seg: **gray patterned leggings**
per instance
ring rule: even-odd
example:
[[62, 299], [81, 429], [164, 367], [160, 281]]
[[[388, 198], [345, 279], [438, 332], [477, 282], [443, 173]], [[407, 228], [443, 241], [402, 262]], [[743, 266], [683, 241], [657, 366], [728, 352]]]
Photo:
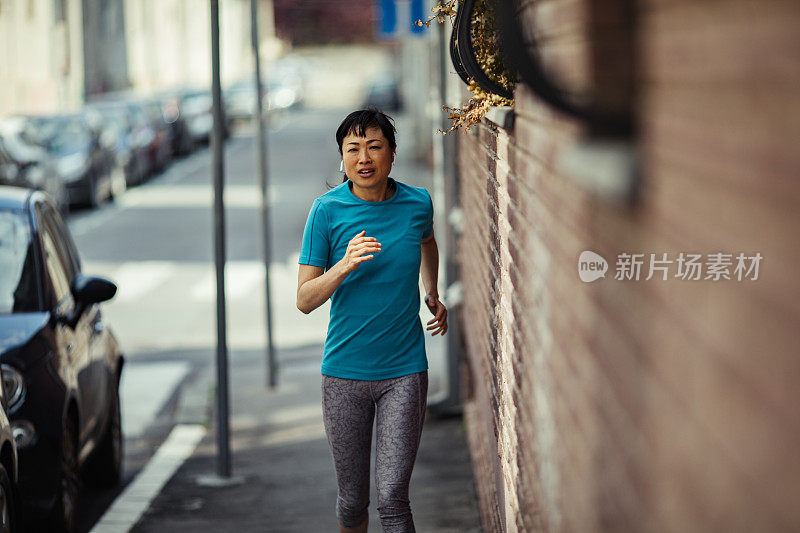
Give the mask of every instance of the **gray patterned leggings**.
[[338, 486], [336, 510], [339, 521], [345, 527], [359, 526], [368, 516], [372, 428], [374, 418], [376, 429], [376, 450], [375, 473], [379, 515], [384, 533], [415, 532], [409, 501], [409, 483], [421, 436], [427, 400], [428, 372], [424, 371], [395, 378], [373, 381], [345, 379], [322, 375], [322, 396], [324, 424], [334, 461]]

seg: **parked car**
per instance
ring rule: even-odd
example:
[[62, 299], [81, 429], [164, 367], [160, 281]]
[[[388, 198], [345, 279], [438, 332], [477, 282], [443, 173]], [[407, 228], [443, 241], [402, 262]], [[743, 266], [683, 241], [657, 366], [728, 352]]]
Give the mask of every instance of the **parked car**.
[[155, 96], [160, 102], [162, 106], [162, 111], [165, 119], [170, 126], [172, 131], [172, 143], [173, 153], [177, 155], [184, 155], [192, 152], [195, 148], [197, 143], [190, 130], [190, 125], [191, 117], [188, 116], [184, 108], [185, 98], [187, 91], [182, 89], [171, 89], [159, 93]]
[[93, 102], [86, 106], [88, 112], [99, 115], [101, 122], [101, 137], [108, 137], [108, 142], [114, 147], [117, 164], [124, 172], [126, 185], [130, 186], [142, 183], [147, 177], [151, 165], [150, 160], [148, 134], [143, 130], [149, 128], [146, 124], [140, 125], [136, 124], [134, 114], [128, 105], [123, 102], [114, 101]]
[[115, 162], [113, 148], [101, 142], [100, 135], [91, 128], [84, 113], [73, 113], [50, 116], [32, 116], [24, 117], [25, 123], [22, 134], [26, 141], [43, 146], [55, 159], [57, 169], [65, 185], [68, 199], [70, 205], [86, 205], [94, 207], [102, 204], [112, 196], [112, 173]]
[[146, 146], [147, 160], [147, 176], [160, 171], [167, 167], [173, 155], [172, 136], [173, 135], [170, 124], [165, 119], [161, 105], [158, 100], [129, 92], [117, 92], [104, 94], [91, 100], [90, 106], [116, 104], [126, 106], [130, 114], [130, 120], [133, 126], [134, 144]]
[[267, 67], [267, 73], [271, 80], [277, 80], [278, 84], [291, 90], [292, 94], [292, 107], [300, 106], [304, 103], [307, 83], [312, 71], [306, 60], [298, 56], [285, 56], [275, 61]]
[[155, 134], [155, 141], [152, 151], [152, 161], [155, 171], [159, 172], [165, 169], [171, 161], [173, 154], [173, 132], [172, 127], [165, 117], [161, 104], [158, 99], [150, 97], [137, 99], [134, 104], [139, 106]]
[[33, 517], [46, 519], [47, 523], [31, 529], [37, 531], [74, 531], [79, 492], [79, 474], [100, 486], [112, 486], [120, 482], [122, 470], [122, 437], [120, 421], [119, 385], [124, 359], [117, 341], [105, 321], [99, 304], [113, 297], [117, 287], [108, 280], [83, 274], [78, 253], [68, 230], [55, 206], [44, 193], [15, 187], [0, 187], [0, 362], [9, 415], [19, 455], [19, 497]]
[[[254, 117], [257, 103], [256, 98], [255, 79], [251, 77], [238, 81], [227, 88], [224, 93], [225, 108], [229, 120], [250, 120]], [[266, 81], [262, 80], [263, 94], [262, 93], [264, 111], [273, 113], [289, 109], [299, 102], [299, 94], [293, 86], [272, 80]]]
[[[213, 98], [210, 90], [197, 89], [184, 91], [181, 101], [181, 108], [186, 118], [190, 134], [193, 140], [197, 144], [206, 143], [210, 142], [213, 131]], [[229, 119], [223, 103], [223, 137], [227, 138], [229, 134], [229, 129], [228, 125]]]
[[68, 200], [65, 187], [55, 167], [53, 159], [45, 150], [38, 146], [26, 142], [21, 136], [21, 121], [5, 120], [0, 125], [0, 184], [7, 185], [14, 185], [42, 190], [48, 193], [56, 202], [63, 214], [68, 211]]
[[[4, 387], [0, 386], [0, 532], [12, 532], [17, 531], [20, 522], [18, 512], [18, 457], [12, 427], [7, 415], [7, 398], [4, 391]], [[0, 351], [3, 342], [0, 338]]]
[[364, 107], [375, 107], [386, 112], [396, 112], [402, 110], [402, 100], [399, 85], [396, 78], [388, 75], [380, 77], [369, 86], [366, 99], [364, 103]]

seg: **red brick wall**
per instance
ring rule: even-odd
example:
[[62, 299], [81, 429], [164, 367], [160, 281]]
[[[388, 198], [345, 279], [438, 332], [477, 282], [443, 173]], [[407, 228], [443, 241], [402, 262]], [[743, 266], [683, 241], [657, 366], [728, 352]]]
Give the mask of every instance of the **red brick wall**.
[[[583, 138], [582, 125], [551, 111], [523, 87], [517, 90], [514, 130], [508, 132], [486, 122], [460, 137], [460, 188], [466, 222], [458, 250], [466, 296], [463, 316], [471, 383], [465, 409], [485, 531], [591, 531], [595, 530], [720, 531], [787, 530], [800, 528], [800, 334], [800, 281], [794, 270], [800, 263], [800, 3], [793, 1], [642, 1], [637, 2], [635, 101], [638, 134], [635, 140], [643, 165], [642, 197], [631, 207], [596, 199], [559, 170], [559, 157]], [[607, 101], [614, 102], [613, 85], [597, 67], [612, 33], [596, 29], [612, 23], [585, 0], [541, 0], [524, 15], [544, 36], [544, 57], [569, 83], [600, 90]], [[762, 253], [758, 281], [614, 280], [614, 264], [619, 253]], [[584, 284], [577, 276], [577, 259], [583, 250], [594, 250], [611, 263], [606, 279]]]

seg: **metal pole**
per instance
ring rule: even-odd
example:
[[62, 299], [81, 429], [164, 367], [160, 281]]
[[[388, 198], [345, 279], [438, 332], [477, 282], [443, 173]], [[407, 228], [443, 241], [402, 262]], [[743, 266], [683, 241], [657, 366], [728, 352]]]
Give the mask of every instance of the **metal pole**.
[[[443, 240], [445, 268], [444, 283], [449, 290], [460, 278], [458, 259], [455, 254], [457, 249], [457, 236], [449, 220], [451, 211], [459, 208], [459, 197], [457, 173], [457, 149], [456, 134], [452, 133], [447, 135], [439, 135], [440, 149], [442, 156], [442, 165], [441, 172], [443, 176], [445, 213], [448, 221], [445, 225], [445, 234]], [[448, 300], [448, 333], [446, 337], [448, 396], [431, 409], [441, 415], [457, 414], [461, 412], [461, 374], [460, 369], [462, 356], [460, 323], [461, 303]], [[439, 64], [438, 95], [440, 106], [448, 105], [448, 74], [450, 70], [449, 53], [449, 35], [445, 24], [438, 24], [437, 44]], [[447, 131], [450, 125], [446, 114], [442, 112], [440, 126], [442, 131]]]
[[268, 200], [268, 176], [266, 119], [263, 109], [263, 87], [262, 83], [259, 47], [258, 14], [257, 0], [250, 0], [251, 10], [251, 37], [255, 66], [256, 98], [256, 108], [258, 156], [258, 168], [261, 199], [262, 247], [265, 275], [265, 308], [267, 339], [267, 367], [269, 388], [274, 388], [277, 383], [277, 371], [273, 343], [270, 286], [271, 238], [269, 205]]
[[211, 0], [212, 97], [213, 101], [213, 126], [212, 145], [213, 149], [214, 211], [214, 234], [217, 300], [216, 314], [217, 318], [217, 351], [216, 355], [217, 371], [217, 445], [218, 449], [217, 472], [220, 477], [228, 478], [231, 474], [229, 439], [228, 351], [227, 344], [224, 273], [225, 265], [225, 223], [223, 199], [224, 175], [223, 151], [224, 147], [222, 102], [221, 97], [219, 39], [219, 0]]

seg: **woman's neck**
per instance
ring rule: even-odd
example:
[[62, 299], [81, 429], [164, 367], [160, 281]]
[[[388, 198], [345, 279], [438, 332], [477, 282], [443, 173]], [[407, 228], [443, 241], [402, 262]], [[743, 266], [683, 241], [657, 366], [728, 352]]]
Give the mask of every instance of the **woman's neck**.
[[394, 188], [392, 185], [392, 180], [388, 178], [384, 182], [371, 188], [366, 188], [358, 187], [351, 179], [349, 185], [354, 195], [363, 200], [374, 202], [389, 200], [394, 195]]

